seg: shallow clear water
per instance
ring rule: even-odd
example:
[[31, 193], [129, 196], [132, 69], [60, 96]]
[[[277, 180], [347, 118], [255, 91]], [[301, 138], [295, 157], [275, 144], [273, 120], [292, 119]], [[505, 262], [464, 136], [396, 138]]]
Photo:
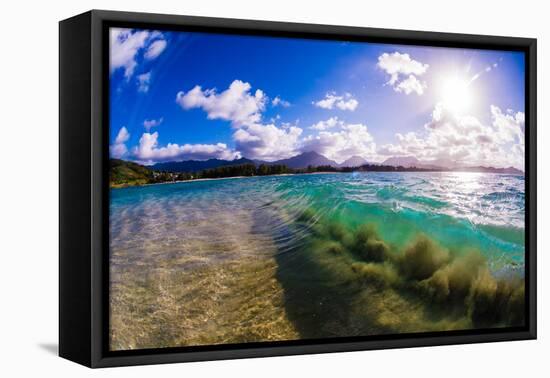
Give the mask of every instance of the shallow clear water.
[[[159, 346], [152, 336], [146, 342], [130, 334], [148, 331], [132, 329], [117, 311], [127, 311], [132, 298], [125, 298], [132, 280], [145, 287], [159, 280], [165, 283], [162, 287], [179, 309], [174, 316], [183, 322], [197, 318], [196, 322], [188, 325], [189, 329], [216, 319], [210, 326], [224, 336], [207, 338], [198, 330], [194, 333], [173, 329], [173, 337], [161, 342], [169, 346], [206, 343], [256, 341], [304, 337], [304, 328], [296, 325], [301, 311], [288, 315], [289, 293], [288, 269], [293, 274], [304, 268], [293, 261], [308, 245], [316, 222], [336, 223], [352, 231], [366, 223], [376, 225], [381, 238], [396, 250], [404, 248], [420, 234], [425, 234], [444, 248], [460, 254], [476, 249], [484, 256], [493, 275], [523, 274], [524, 254], [524, 180], [523, 176], [477, 173], [346, 173], [276, 176], [198, 181], [117, 189], [111, 191], [110, 221], [111, 229], [111, 293], [125, 299], [112, 304], [112, 319], [129, 328], [123, 331], [112, 328], [113, 340], [118, 340], [118, 349]], [[328, 326], [322, 336], [369, 332], [369, 327], [358, 326], [351, 331], [342, 331], [342, 325]], [[152, 298], [153, 303], [145, 303], [134, 316], [145, 316], [169, 305]], [[200, 274], [201, 279], [174, 286], [174, 274], [184, 274], [181, 280]], [[240, 308], [262, 295], [258, 308], [250, 308], [251, 313], [240, 314]], [[304, 211], [311, 211], [312, 219], [305, 227], [298, 224]], [[198, 302], [198, 291], [213, 293]], [[355, 318], [345, 322], [350, 330], [359, 321]], [[195, 310], [184, 311], [191, 300]], [[241, 329], [241, 337], [233, 336], [237, 329]], [[216, 293], [226, 293], [217, 299], [212, 297]]]
[[[488, 257], [489, 261], [497, 265], [513, 262], [523, 265], [524, 253], [524, 180], [523, 176], [474, 173], [352, 173], [348, 174], [320, 174], [229, 179], [146, 186], [113, 190], [111, 194], [112, 247], [138, 239], [144, 241], [167, 237], [176, 237], [184, 241], [190, 232], [199, 237], [204, 236], [196, 225], [202, 222], [209, 239], [220, 237], [210, 228], [240, 221], [240, 217], [250, 217], [255, 224], [255, 234], [275, 235], [279, 251], [283, 251], [301, 238], [285, 229], [305, 208], [312, 207], [322, 215], [351, 226], [369, 222], [377, 224], [382, 237], [389, 242], [403, 245], [419, 232], [423, 232], [451, 249], [477, 248]], [[173, 227], [180, 223], [194, 225], [180, 235], [173, 235]], [[262, 251], [245, 251], [254, 254]]]

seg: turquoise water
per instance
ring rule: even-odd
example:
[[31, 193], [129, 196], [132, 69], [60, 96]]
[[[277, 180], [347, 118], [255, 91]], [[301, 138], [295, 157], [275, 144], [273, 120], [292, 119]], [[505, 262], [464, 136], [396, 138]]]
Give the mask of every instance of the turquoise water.
[[517, 325], [523, 323], [524, 225], [524, 178], [520, 176], [476, 173], [372, 173], [368, 172], [254, 177], [182, 182], [111, 190], [110, 222], [111, 342], [112, 349], [128, 349], [384, 334]]
[[[383, 240], [402, 247], [421, 231], [448, 248], [455, 250], [477, 249], [487, 257], [494, 271], [512, 266], [516, 269], [524, 267], [524, 215], [525, 207], [524, 180], [523, 176], [478, 173], [347, 173], [260, 177], [188, 182], [117, 189], [111, 191], [111, 220], [114, 245], [128, 239], [118, 240], [120, 226], [132, 221], [141, 238], [147, 235], [149, 224], [158, 225], [151, 238], [156, 239], [170, 233], [177, 221], [185, 223], [207, 219], [213, 225], [218, 217], [225, 222], [234, 214], [236, 220], [244, 211], [254, 217], [255, 234], [264, 232], [275, 237], [281, 252], [293, 247], [305, 235], [296, 235], [288, 228], [304, 209], [313, 208], [318, 218], [325, 217], [351, 227], [367, 222], [376, 224]], [[125, 238], [135, 238], [135, 234]]]

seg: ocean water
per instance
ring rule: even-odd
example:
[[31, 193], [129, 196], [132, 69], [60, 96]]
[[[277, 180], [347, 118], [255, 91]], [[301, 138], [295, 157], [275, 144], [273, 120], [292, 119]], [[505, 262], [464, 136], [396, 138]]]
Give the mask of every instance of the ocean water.
[[[513, 297], [498, 280], [523, 280], [525, 243], [524, 225], [525, 203], [524, 180], [522, 176], [480, 173], [368, 172], [254, 177], [173, 183], [111, 190], [110, 221], [111, 271], [111, 348], [122, 349], [348, 336], [502, 326], [510, 325], [500, 314], [479, 314], [483, 306], [471, 307], [481, 283], [487, 280], [493, 307]], [[434, 286], [435, 279], [402, 280], [407, 263], [402, 255], [423, 237], [447, 258], [436, 278], [450, 272], [443, 286]], [[376, 230], [376, 241], [382, 243], [390, 256], [383, 261], [359, 259], [355, 251], [364, 224]], [[449, 297], [460, 291], [455, 271], [467, 276], [472, 269], [459, 259], [474, 253], [483, 269], [468, 281], [468, 291], [451, 305], [436, 301], [433, 292], [443, 290]]]

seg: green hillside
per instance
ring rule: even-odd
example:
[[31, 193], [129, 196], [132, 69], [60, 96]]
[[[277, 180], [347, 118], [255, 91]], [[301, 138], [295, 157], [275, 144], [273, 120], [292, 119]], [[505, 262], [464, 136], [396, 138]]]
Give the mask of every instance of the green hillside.
[[146, 167], [133, 162], [130, 162], [117, 159], [110, 159], [110, 187], [118, 187], [140, 185], [149, 183], [153, 181], [153, 172]]

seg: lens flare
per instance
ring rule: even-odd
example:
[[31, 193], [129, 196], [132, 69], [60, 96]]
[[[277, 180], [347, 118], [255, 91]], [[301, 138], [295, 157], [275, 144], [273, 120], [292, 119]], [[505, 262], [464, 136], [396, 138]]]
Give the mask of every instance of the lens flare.
[[443, 81], [441, 92], [442, 101], [445, 107], [456, 114], [460, 114], [470, 110], [473, 100], [473, 94], [470, 87], [470, 81], [457, 77], [449, 77]]

